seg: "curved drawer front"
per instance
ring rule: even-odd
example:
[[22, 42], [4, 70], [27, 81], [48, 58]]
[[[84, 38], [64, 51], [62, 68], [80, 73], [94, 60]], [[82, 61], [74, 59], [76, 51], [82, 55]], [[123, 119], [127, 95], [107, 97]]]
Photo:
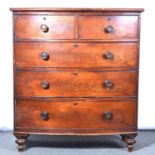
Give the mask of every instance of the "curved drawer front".
[[109, 71], [64, 71], [41, 71], [37, 70], [39, 71], [24, 71], [26, 72], [18, 71], [16, 73], [16, 95], [27, 96], [41, 96], [64, 97], [76, 97], [101, 96], [109, 97], [114, 96], [136, 96], [137, 92], [137, 72], [135, 71], [113, 71], [115, 72]]
[[46, 43], [40, 42], [42, 43], [16, 43], [15, 45], [15, 49], [16, 65], [20, 67], [40, 67], [38, 66], [45, 67], [49, 66], [52, 67], [136, 67], [138, 62], [137, 61], [138, 54], [137, 45], [136, 43], [76, 43], [78, 44], [70, 43]]
[[138, 18], [138, 16], [80, 16], [79, 19], [79, 38], [82, 39], [133, 39], [137, 38]]
[[16, 16], [15, 19], [15, 38], [20, 39], [74, 39], [75, 37], [75, 24], [74, 26], [75, 21], [74, 16], [46, 16], [36, 15], [38, 16], [30, 15], [32, 16], [27, 15], [23, 15], [21, 16]]
[[17, 127], [32, 129], [56, 129], [54, 130], [61, 129], [73, 129], [88, 129], [86, 128], [93, 129], [103, 129], [101, 130], [123, 129], [134, 128], [136, 124], [136, 101], [105, 101], [100, 102], [90, 101], [81, 101], [73, 102], [69, 101], [65, 102], [57, 102], [28, 100], [17, 100], [16, 106], [15, 127], [19, 128]]

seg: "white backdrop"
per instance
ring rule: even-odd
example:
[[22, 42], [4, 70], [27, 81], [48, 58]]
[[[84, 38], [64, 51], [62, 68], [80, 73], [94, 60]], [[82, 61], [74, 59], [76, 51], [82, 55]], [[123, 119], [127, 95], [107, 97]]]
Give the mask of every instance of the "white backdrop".
[[140, 67], [140, 72], [139, 95], [139, 116], [138, 125], [139, 129], [155, 129], [155, 96], [154, 98], [155, 92], [155, 72], [154, 68], [155, 64], [155, 51], [154, 47], [155, 41], [154, 37], [155, 35], [155, 11], [154, 7], [153, 0], [146, 1], [146, 0], [102, 0], [43, 0], [5, 0], [0, 2], [1, 7], [0, 12], [1, 17], [0, 24], [0, 84], [0, 130], [5, 130], [13, 128], [13, 90], [12, 86], [13, 82], [12, 77], [13, 72], [12, 69], [12, 15], [8, 8], [13, 7], [99, 7], [103, 8], [107, 7], [118, 8], [133, 8], [140, 7], [145, 8], [145, 12], [142, 14], [141, 41]]

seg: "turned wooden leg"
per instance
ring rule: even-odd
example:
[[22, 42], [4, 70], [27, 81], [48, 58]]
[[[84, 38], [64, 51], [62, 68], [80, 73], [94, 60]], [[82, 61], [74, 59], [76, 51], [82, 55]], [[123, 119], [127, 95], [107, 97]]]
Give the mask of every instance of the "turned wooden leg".
[[131, 152], [133, 151], [134, 146], [135, 142], [136, 142], [134, 138], [135, 138], [137, 134], [126, 134], [128, 135], [123, 135], [123, 138], [122, 138], [124, 142], [128, 145], [128, 151]]
[[16, 141], [14, 141], [18, 144], [17, 148], [19, 152], [25, 151], [24, 150], [24, 149], [26, 146], [26, 141], [29, 135], [25, 134], [14, 134], [16, 138]]

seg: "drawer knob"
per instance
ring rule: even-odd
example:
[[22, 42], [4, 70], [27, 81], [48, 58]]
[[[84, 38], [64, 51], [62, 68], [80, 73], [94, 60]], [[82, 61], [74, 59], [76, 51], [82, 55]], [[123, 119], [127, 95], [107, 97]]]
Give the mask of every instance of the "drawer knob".
[[105, 80], [104, 82], [104, 86], [108, 88], [110, 88], [114, 85], [113, 84], [111, 80]]
[[44, 60], [48, 60], [49, 58], [49, 54], [46, 52], [42, 52], [41, 54], [41, 58]]
[[104, 119], [109, 120], [113, 119], [112, 118], [112, 113], [110, 112], [104, 112], [103, 116], [104, 114]]
[[104, 58], [111, 60], [112, 58], [113, 60], [113, 56], [112, 52], [108, 51], [107, 51], [103, 54]]
[[41, 87], [44, 89], [48, 89], [49, 87], [49, 82], [47, 81], [42, 81], [41, 83]]
[[113, 33], [114, 31], [114, 30], [113, 26], [109, 25], [106, 27], [105, 27], [104, 31], [107, 33]]
[[45, 33], [48, 32], [49, 28], [46, 24], [42, 24], [40, 27], [41, 31]]
[[42, 120], [47, 121], [49, 119], [49, 115], [48, 112], [45, 111], [41, 113], [40, 116]]

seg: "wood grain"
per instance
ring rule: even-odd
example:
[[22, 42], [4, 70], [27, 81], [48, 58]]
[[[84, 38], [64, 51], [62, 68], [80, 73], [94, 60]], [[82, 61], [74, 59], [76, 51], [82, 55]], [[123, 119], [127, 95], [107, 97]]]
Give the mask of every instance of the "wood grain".
[[[43, 38], [50, 39], [75, 39], [75, 17], [73, 16], [48, 16], [44, 15], [36, 16], [22, 15], [24, 16], [16, 16], [15, 19], [15, 38], [26, 39], [45, 39]], [[40, 28], [42, 24], [46, 24], [49, 28], [48, 32], [42, 32], [42, 30]]]
[[[138, 20], [138, 16], [80, 16], [79, 19], [79, 38], [82, 39], [120, 39], [126, 38], [131, 39], [137, 38], [137, 32]], [[111, 33], [107, 33], [103, 30], [109, 25], [113, 26], [114, 30], [115, 31]]]
[[[27, 128], [32, 129], [30, 128], [40, 129], [44, 128], [45, 129], [79, 129], [83, 129], [88, 128], [93, 129], [102, 128], [103, 130], [118, 129], [124, 129], [133, 128], [135, 125], [136, 105], [134, 101], [114, 102], [110, 101], [102, 102], [89, 101], [81, 102], [83, 101], [73, 102], [43, 102], [32, 100], [18, 100], [16, 104], [16, 117], [15, 119], [16, 127]], [[49, 116], [49, 120], [45, 121], [41, 119], [40, 114], [44, 111], [48, 112]], [[103, 113], [108, 111], [112, 112], [113, 118], [110, 120], [106, 120], [103, 115]]]
[[[69, 68], [78, 67], [90, 67], [88, 68], [97, 67], [135, 67], [138, 65], [137, 60], [138, 55], [137, 44], [135, 43], [102, 43], [55, 43], [39, 42], [41, 43], [36, 42], [32, 43], [28, 42], [29, 43], [25, 43], [21, 42], [23, 43], [16, 43], [15, 46], [16, 65], [19, 67], [71, 67]], [[108, 51], [109, 51], [113, 54], [113, 58], [111, 59], [105, 59], [104, 54]], [[42, 52], [46, 52], [49, 56], [49, 60], [44, 60], [40, 57]]]
[[[16, 95], [25, 96], [43, 96], [48, 97], [46, 96], [61, 97], [87, 97], [102, 96], [106, 97], [115, 96], [136, 96], [137, 92], [137, 72], [134, 71], [124, 72], [119, 71], [115, 72], [93, 71], [95, 72], [87, 71], [77, 71], [79, 72], [73, 71], [74, 72], [68, 71], [52, 71], [52, 70], [48, 72], [39, 71], [35, 72], [31, 71], [20, 72], [22, 71], [16, 72]], [[105, 80], [111, 80], [113, 84], [112, 88], [107, 88], [103, 85]], [[50, 84], [48, 89], [44, 89], [40, 86], [42, 81], [46, 81]]]

